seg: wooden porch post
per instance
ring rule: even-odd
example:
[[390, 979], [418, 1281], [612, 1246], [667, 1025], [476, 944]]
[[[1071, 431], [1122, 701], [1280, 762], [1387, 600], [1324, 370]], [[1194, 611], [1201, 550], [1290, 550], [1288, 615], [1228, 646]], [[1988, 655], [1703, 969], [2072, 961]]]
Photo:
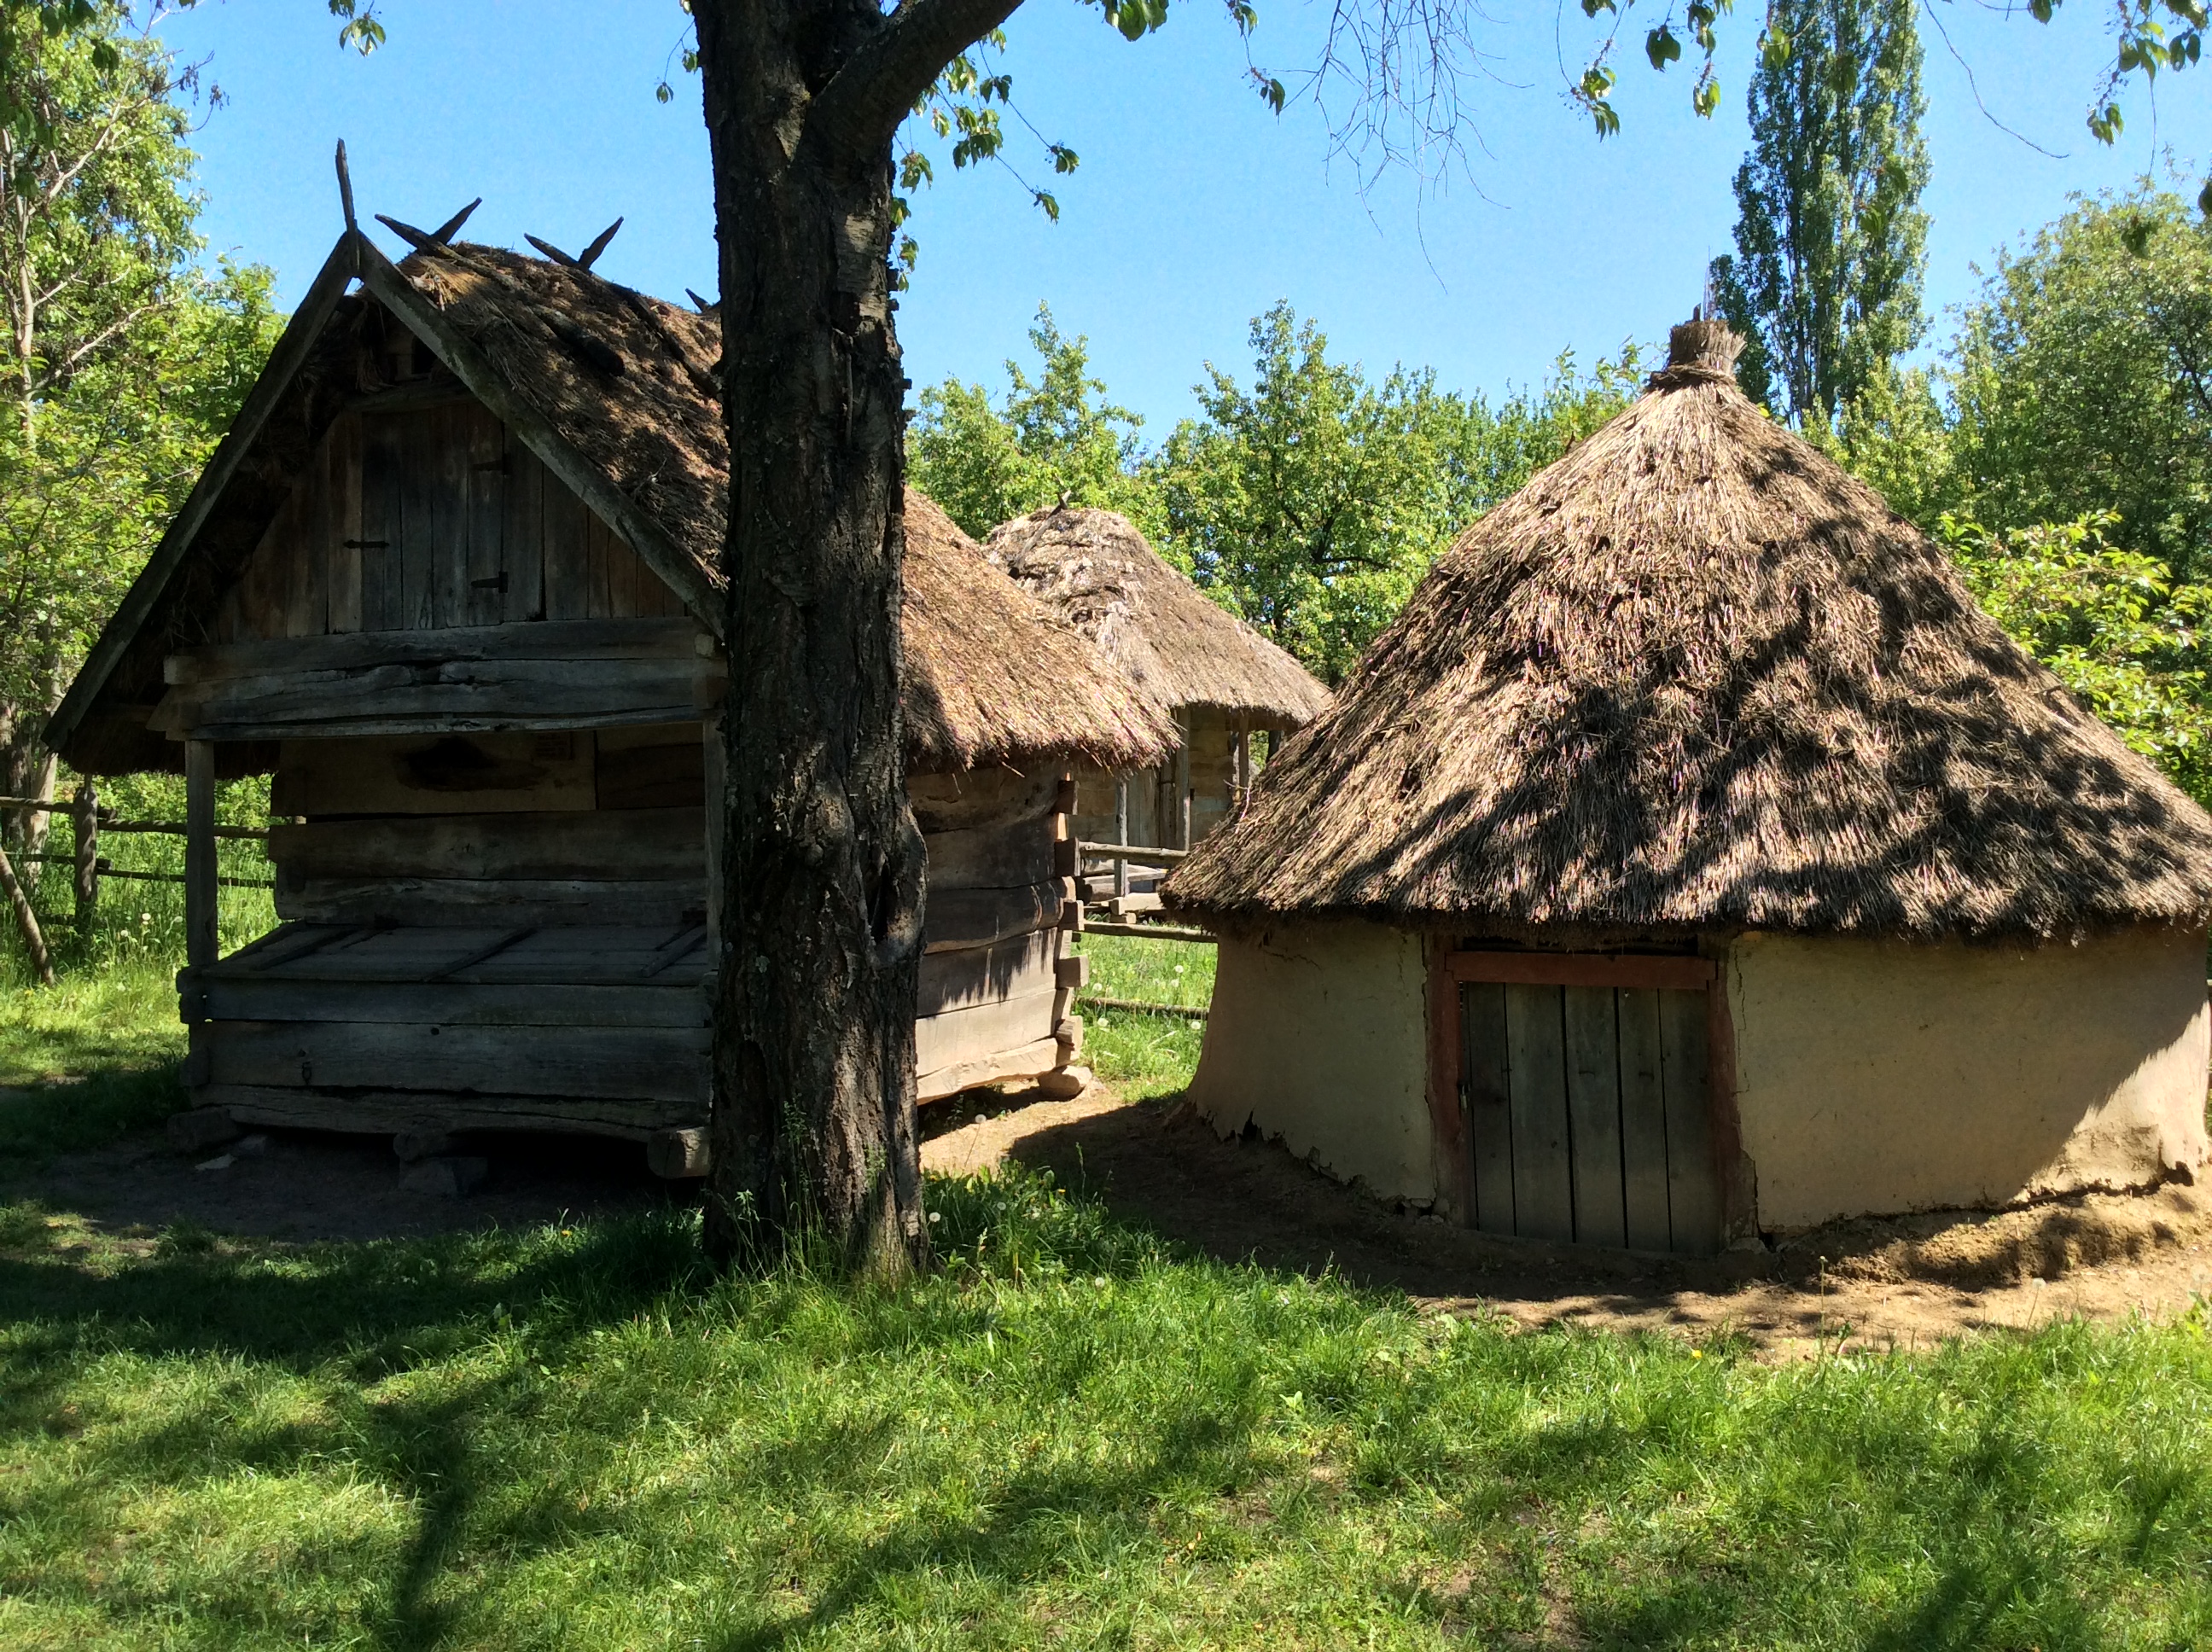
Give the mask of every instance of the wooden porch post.
[[[1116, 843], [1125, 848], [1129, 846], [1128, 787], [1126, 774], [1117, 774], [1115, 781], [1115, 819]], [[1129, 879], [1128, 861], [1125, 858], [1115, 861], [1114, 868], [1114, 888], [1116, 899], [1127, 896]]]
[[98, 890], [98, 838], [97, 796], [94, 780], [89, 775], [81, 777], [71, 806], [75, 838], [75, 920], [80, 936], [88, 940], [96, 927]]
[[203, 740], [185, 741], [186, 793], [185, 908], [187, 966], [196, 969], [214, 963], [218, 957], [216, 840], [215, 835], [216, 788], [213, 742]]
[[1175, 758], [1175, 789], [1178, 839], [1176, 847], [1187, 851], [1191, 847], [1191, 816], [1190, 746], [1197, 720], [1194, 709], [1186, 708], [1175, 713], [1181, 738]]

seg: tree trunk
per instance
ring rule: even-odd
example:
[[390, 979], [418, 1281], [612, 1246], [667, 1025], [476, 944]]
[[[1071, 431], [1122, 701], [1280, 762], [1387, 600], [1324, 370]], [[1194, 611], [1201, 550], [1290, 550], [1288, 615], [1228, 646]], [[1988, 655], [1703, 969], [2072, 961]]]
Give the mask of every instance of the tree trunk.
[[892, 228], [889, 140], [857, 159], [816, 139], [808, 105], [883, 21], [872, 0], [700, 0], [695, 7], [714, 173], [732, 475], [726, 571], [730, 675], [708, 1248], [724, 1262], [821, 1242], [841, 1266], [896, 1275], [927, 1261], [915, 1127], [913, 1023], [921, 941], [922, 843], [907, 801], [899, 704], [902, 376], [891, 319], [888, 258]]

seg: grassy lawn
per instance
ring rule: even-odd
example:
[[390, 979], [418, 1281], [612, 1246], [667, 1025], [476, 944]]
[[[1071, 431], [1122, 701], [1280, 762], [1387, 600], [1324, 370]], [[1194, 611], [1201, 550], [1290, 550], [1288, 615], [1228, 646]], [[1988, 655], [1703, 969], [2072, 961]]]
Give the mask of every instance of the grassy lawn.
[[1840, 1358], [1777, 1372], [1720, 1345], [1544, 1333], [1423, 1317], [1400, 1298], [1182, 1257], [1042, 1181], [1012, 1177], [933, 1186], [943, 1271], [897, 1292], [835, 1287], [793, 1267], [768, 1278], [712, 1282], [695, 1272], [690, 1218], [678, 1215], [481, 1236], [298, 1249], [181, 1235], [126, 1248], [28, 1207], [0, 1217], [0, 1642], [12, 1647], [1396, 1647], [2184, 1648], [2212, 1643], [2212, 1363], [2202, 1312], [2177, 1327], [1989, 1338], [1929, 1356]]
[[[2203, 1306], [2177, 1325], [1987, 1336], [1928, 1354], [1837, 1357], [1771, 1370], [1731, 1342], [1546, 1332], [1423, 1315], [1402, 1297], [1186, 1255], [1046, 1181], [1020, 1173], [931, 1186], [941, 1271], [900, 1291], [842, 1287], [794, 1265], [766, 1278], [713, 1280], [698, 1271], [689, 1212], [424, 1240], [301, 1247], [180, 1230], [121, 1241], [33, 1204], [0, 1205], [0, 1644], [11, 1648], [800, 1648], [882, 1647], [1549, 1648], [2172, 1649], [2212, 1645], [2212, 1349]], [[147, 961], [8, 999], [0, 1052], [15, 1082], [97, 1068], [91, 1082], [37, 1085], [0, 1102], [0, 1153], [26, 1155], [97, 1139], [173, 1105], [176, 1032], [166, 965]], [[1182, 1083], [1201, 1023], [1093, 1010], [1093, 1061], [1139, 1095]], [[1095, 991], [1126, 998], [1204, 1002], [1212, 949], [1091, 938]]]
[[[1081, 1006], [1086, 1022], [1085, 1060], [1100, 1074], [1131, 1097], [1146, 1098], [1182, 1090], [1195, 1069], [1205, 1022], [1188, 1017], [1102, 1007], [1087, 1004]], [[1088, 993], [1135, 1001], [1205, 1007], [1212, 998], [1217, 949], [1210, 944], [1086, 935], [1079, 950], [1091, 959], [1091, 976]]]

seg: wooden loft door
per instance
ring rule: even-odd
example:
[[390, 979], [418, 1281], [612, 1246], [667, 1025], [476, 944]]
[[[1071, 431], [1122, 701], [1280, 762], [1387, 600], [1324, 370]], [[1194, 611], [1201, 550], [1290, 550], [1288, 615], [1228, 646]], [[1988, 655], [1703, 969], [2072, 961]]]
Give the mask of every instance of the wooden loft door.
[[1484, 1231], [1537, 1239], [1694, 1254], [1712, 1254], [1721, 1243], [1724, 1204], [1720, 1145], [1735, 1133], [1716, 1124], [1723, 1108], [1714, 1048], [1727, 1036], [1712, 963], [1698, 958], [1454, 952], [1439, 959], [1432, 993], [1438, 1147], [1456, 1181], [1463, 1221]]

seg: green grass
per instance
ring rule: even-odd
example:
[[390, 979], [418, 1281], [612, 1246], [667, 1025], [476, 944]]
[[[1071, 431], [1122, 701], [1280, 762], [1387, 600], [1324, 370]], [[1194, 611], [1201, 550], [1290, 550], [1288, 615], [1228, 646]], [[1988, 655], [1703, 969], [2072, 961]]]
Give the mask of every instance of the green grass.
[[0, 1642], [12, 1647], [1267, 1647], [2177, 1648], [2212, 1643], [2212, 1366], [2202, 1313], [2177, 1326], [1991, 1337], [1923, 1356], [1850, 1357], [1777, 1372], [1721, 1344], [1546, 1332], [1423, 1317], [1399, 1297], [1185, 1258], [1036, 1179], [933, 1184], [942, 1272], [901, 1291], [841, 1288], [793, 1267], [763, 1279], [713, 1281], [697, 1272], [687, 1215], [415, 1242], [293, 1249], [184, 1235], [131, 1248], [24, 1206], [0, 1220]]
[[[1085, 1060], [1101, 1075], [1131, 1096], [1142, 1098], [1175, 1093], [1185, 1089], [1196, 1066], [1205, 1022], [1183, 1017], [1085, 1005]], [[1135, 1001], [1205, 1007], [1211, 1002], [1218, 949], [1211, 944], [1086, 935], [1079, 949], [1092, 961], [1089, 993]]]
[[100, 1144], [136, 1126], [156, 1122], [184, 1102], [178, 1067], [185, 1048], [185, 1031], [178, 1019], [173, 964], [142, 957], [103, 971], [70, 971], [52, 987], [0, 987], [0, 1157], [30, 1157]]

